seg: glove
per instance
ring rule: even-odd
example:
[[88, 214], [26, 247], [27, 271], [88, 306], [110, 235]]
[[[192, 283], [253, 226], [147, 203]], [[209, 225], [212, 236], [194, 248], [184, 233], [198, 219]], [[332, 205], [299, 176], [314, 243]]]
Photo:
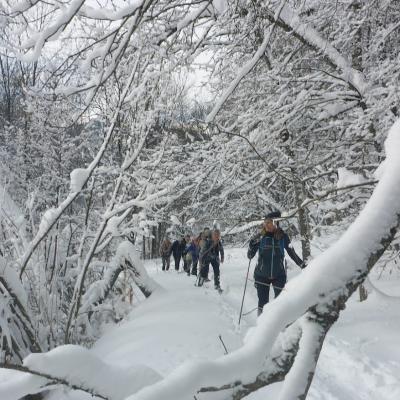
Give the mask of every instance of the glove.
[[257, 244], [257, 240], [256, 238], [252, 238], [249, 242], [249, 246], [252, 247], [256, 245]]

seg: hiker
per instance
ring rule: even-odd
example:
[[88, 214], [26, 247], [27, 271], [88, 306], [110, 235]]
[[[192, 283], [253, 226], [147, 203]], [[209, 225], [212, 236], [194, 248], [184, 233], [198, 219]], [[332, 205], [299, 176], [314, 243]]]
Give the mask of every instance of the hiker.
[[197, 276], [197, 267], [199, 256], [200, 249], [199, 244], [200, 237], [192, 237], [191, 241], [187, 247], [186, 250], [186, 254], [185, 259], [187, 263], [187, 275], [190, 276], [190, 274]]
[[[188, 254], [188, 250], [191, 240], [190, 235], [185, 235], [184, 240], [185, 241], [184, 246], [182, 251], [183, 267], [184, 271], [187, 272], [189, 268], [189, 276], [190, 274], [190, 268], [191, 260], [191, 256], [192, 255]], [[182, 245], [183, 247], [183, 242]]]
[[212, 231], [211, 238], [209, 237], [205, 239], [203, 247], [200, 250], [200, 276], [198, 282], [198, 286], [202, 286], [208, 276], [209, 268], [210, 263], [213, 267], [214, 275], [214, 283], [215, 289], [221, 291], [220, 284], [220, 263], [224, 263], [224, 251], [222, 243], [220, 239], [220, 231], [216, 229]]
[[167, 270], [168, 272], [170, 265], [170, 258], [172, 250], [172, 244], [169, 238], [165, 238], [162, 243], [160, 247], [160, 255], [162, 259], [162, 271]]
[[[199, 259], [200, 267], [201, 269], [201, 265], [200, 256], [202, 248], [204, 247], [207, 241], [207, 240], [211, 239], [211, 232], [210, 228], [206, 227], [205, 227], [199, 236]], [[208, 272], [207, 275], [205, 279], [205, 282], [209, 282], [210, 280], [208, 277]]]
[[172, 253], [174, 258], [175, 266], [175, 270], [179, 272], [180, 261], [183, 253], [186, 247], [186, 242], [184, 237], [183, 236], [179, 242], [179, 240], [175, 240], [172, 245]]
[[305, 264], [297, 254], [291, 245], [289, 237], [279, 226], [279, 219], [282, 214], [278, 211], [266, 214], [263, 224], [261, 232], [250, 240], [248, 251], [248, 258], [252, 259], [258, 251], [259, 255], [257, 264], [254, 271], [254, 279], [258, 297], [258, 315], [261, 314], [264, 306], [269, 300], [269, 290], [271, 284], [275, 294], [275, 298], [280, 294], [286, 283], [287, 279], [286, 270], [284, 264], [284, 249], [295, 263], [301, 268], [305, 268]]

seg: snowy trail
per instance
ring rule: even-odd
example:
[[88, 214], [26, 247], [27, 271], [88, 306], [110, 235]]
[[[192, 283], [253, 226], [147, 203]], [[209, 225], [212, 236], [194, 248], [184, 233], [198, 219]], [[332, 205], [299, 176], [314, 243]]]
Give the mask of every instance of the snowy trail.
[[[183, 363], [204, 359], [214, 359], [224, 354], [224, 349], [218, 337], [220, 333], [229, 351], [240, 347], [247, 330], [256, 323], [256, 311], [243, 318], [239, 328], [238, 319], [247, 266], [246, 249], [228, 249], [225, 262], [221, 269], [221, 283], [224, 291], [221, 296], [214, 290], [212, 281], [202, 288], [194, 287], [195, 277], [173, 271], [163, 272], [158, 265], [160, 260], [146, 262], [146, 266], [151, 276], [166, 289], [166, 293], [160, 293], [143, 302], [131, 312], [128, 320], [116, 328], [112, 328], [98, 341], [93, 351], [109, 363], [126, 366], [134, 362], [149, 365], [164, 376]], [[372, 295], [366, 303], [360, 303], [354, 298], [328, 336], [321, 355], [316, 375], [308, 397], [313, 400], [340, 400], [344, 399], [371, 400], [378, 398], [393, 400], [400, 398], [400, 351], [397, 338], [400, 325], [397, 309]], [[243, 312], [250, 311], [258, 304], [253, 282], [249, 282]], [[266, 394], [273, 396], [279, 389], [280, 383], [248, 396], [253, 400], [265, 399]], [[389, 279], [384, 285], [393, 294], [400, 293], [393, 281]], [[296, 267], [289, 265], [289, 279], [300, 272]], [[255, 266], [253, 260], [250, 277]]]
[[[107, 326], [102, 336], [88, 353], [101, 359], [105, 366], [112, 365], [113, 374], [102, 377], [94, 372], [93, 378], [106, 389], [117, 380], [116, 376], [121, 372], [120, 382], [130, 382], [130, 373], [137, 377], [138, 366], [146, 366], [146, 377], [166, 376], [179, 366], [184, 366], [197, 361], [214, 359], [224, 356], [225, 350], [219, 338], [220, 334], [229, 352], [241, 347], [246, 334], [257, 322], [256, 311], [244, 316], [239, 327], [238, 320], [248, 262], [246, 258], [246, 248], [226, 249], [226, 260], [221, 269], [221, 282], [224, 292], [220, 294], [214, 290], [212, 281], [199, 288], [194, 286], [195, 277], [173, 271], [163, 272], [159, 266], [160, 260], [149, 261], [145, 263], [147, 271], [164, 289], [154, 293], [150, 298], [142, 301], [137, 300], [128, 317], [117, 326]], [[400, 327], [399, 313], [400, 299], [391, 298], [375, 292], [365, 302], [360, 303], [356, 295], [349, 301], [347, 307], [327, 336], [308, 397], [312, 400], [400, 400], [400, 348], [398, 338]], [[371, 276], [371, 281], [384, 293], [400, 297], [400, 270], [377, 281], [378, 272]], [[86, 400], [93, 397], [82, 392], [68, 392], [61, 389], [50, 393], [45, 400]], [[277, 383], [248, 396], [249, 400], [264, 400], [268, 398], [278, 398], [281, 384]], [[243, 312], [251, 311], [257, 304], [257, 298], [253, 283], [249, 281]], [[84, 361], [87, 355], [80, 352], [83, 364], [70, 372], [79, 376], [80, 369], [92, 370], [89, 363]], [[226, 400], [226, 393], [198, 395], [199, 399]], [[289, 263], [289, 280], [302, 271]], [[123, 385], [116, 389], [122, 400], [130, 386]], [[0, 382], [8, 380], [11, 372], [5, 371], [0, 377]], [[154, 382], [154, 378], [143, 381], [141, 377], [132, 381], [139, 385], [145, 382]], [[253, 272], [255, 261], [253, 261], [250, 276]]]

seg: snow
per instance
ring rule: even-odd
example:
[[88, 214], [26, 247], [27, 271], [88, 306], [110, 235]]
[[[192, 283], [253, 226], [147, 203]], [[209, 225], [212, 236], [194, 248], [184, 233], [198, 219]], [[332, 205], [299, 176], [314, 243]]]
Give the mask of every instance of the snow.
[[190, 218], [189, 221], [188, 219], [186, 223], [188, 226], [192, 226], [196, 223], [196, 219], [194, 217]]
[[135, 1], [130, 1], [129, 4], [125, 5], [116, 11], [114, 10], [102, 7], [101, 9], [92, 7], [86, 5], [82, 7], [79, 14], [89, 18], [103, 20], [101, 19], [116, 21], [122, 19], [127, 16], [135, 13], [138, 8], [142, 7], [144, 0], [137, 0]]
[[4, 279], [8, 286], [8, 289], [14, 294], [15, 294], [18, 299], [25, 308], [28, 303], [27, 294], [19, 279], [17, 271], [15, 267], [9, 264], [7, 264], [4, 258], [0, 256], [0, 277]]
[[213, 108], [206, 118], [206, 122], [209, 123], [213, 121], [220, 110], [227, 100], [237, 87], [245, 76], [253, 69], [265, 52], [270, 39], [271, 34], [273, 31], [273, 27], [269, 27], [264, 30], [264, 37], [263, 41], [251, 59], [244, 64], [238, 73], [229, 86], [218, 100]]
[[213, 0], [213, 5], [216, 10], [218, 14], [222, 14], [226, 11], [228, 7], [228, 3], [227, 0]]
[[70, 188], [71, 192], [80, 192], [87, 181], [89, 177], [90, 172], [88, 169], [78, 168], [72, 171], [70, 175], [71, 180], [70, 181]]
[[[155, 380], [158, 375], [167, 376], [176, 368], [183, 364], [183, 371], [194, 362], [204, 362], [220, 357], [226, 358], [223, 347], [217, 336], [221, 335], [230, 353], [242, 345], [247, 332], [252, 331], [256, 321], [255, 311], [243, 317], [240, 328], [237, 322], [247, 265], [245, 248], [235, 249], [227, 248], [225, 262], [222, 267], [221, 280], [224, 291], [222, 295], [217, 294], [209, 283], [201, 289], [194, 286], [195, 277], [188, 277], [174, 271], [162, 272], [159, 260], [145, 262], [145, 267], [151, 277], [166, 289], [135, 305], [127, 320], [116, 327], [109, 327], [91, 351], [63, 345], [59, 353], [50, 352], [44, 360], [40, 354], [28, 359], [29, 367], [38, 369], [44, 366], [53, 375], [66, 374], [75, 380], [74, 368], [79, 371], [81, 379], [88, 374], [85, 385], [104, 390], [117, 390], [112, 394], [117, 397], [139, 387], [127, 378], [137, 376], [143, 366]], [[398, 399], [400, 383], [397, 371], [400, 366], [400, 349], [398, 345], [398, 332], [400, 328], [397, 307], [372, 293], [366, 302], [358, 303], [356, 294], [328, 336], [321, 355], [309, 396], [311, 400], [342, 400], [349, 397], [353, 400]], [[10, 400], [19, 398], [11, 396], [11, 384], [15, 393], [26, 385], [37, 385], [41, 382], [24, 374], [2, 371], [0, 375], [0, 398]], [[400, 296], [400, 272], [377, 280], [378, 273], [373, 274], [370, 279], [385, 293]], [[278, 383], [260, 390], [247, 397], [252, 400], [278, 397], [282, 384]], [[45, 400], [87, 400], [92, 396], [76, 391], [67, 395], [65, 391], [57, 390]], [[248, 285], [244, 309], [246, 313], [255, 307], [257, 299], [254, 286]], [[289, 278], [292, 282], [302, 272], [290, 262], [289, 267]], [[144, 372], [143, 385], [151, 383]], [[107, 372], [100, 373], [100, 368], [107, 367]], [[90, 370], [97, 370], [97, 374], [90, 375]], [[129, 389], [123, 389], [127, 384], [132, 385]], [[174, 399], [163, 395], [163, 399]], [[133, 379], [136, 384], [142, 380]], [[197, 394], [199, 400], [205, 397]]]
[[362, 176], [346, 169], [346, 168], [343, 167], [338, 169], [338, 180], [336, 185], [338, 189], [341, 188], [349, 186], [361, 184], [367, 181], [366, 180], [363, 176]]
[[25, 54], [20, 55], [21, 60], [28, 63], [37, 61], [41, 54], [43, 48], [45, 44], [49, 39], [53, 39], [58, 36], [65, 27], [71, 21], [73, 17], [83, 5], [84, 0], [72, 0], [69, 5], [69, 7], [64, 6], [60, 6], [60, 12], [54, 24], [50, 25], [42, 31], [32, 35], [21, 47], [30, 51]]
[[389, 228], [395, 225], [399, 208], [398, 198], [400, 198], [400, 159], [397, 153], [400, 146], [400, 120], [390, 130], [385, 146], [387, 157], [387, 172], [382, 177], [369, 201], [358, 217], [341, 238], [326, 251], [310, 262], [308, 268], [291, 281], [277, 300], [267, 305], [250, 337], [245, 339], [242, 347], [226, 356], [212, 361], [188, 365], [178, 368], [166, 378], [155, 385], [142, 390], [134, 396], [130, 396], [129, 400], [145, 400], [157, 399], [163, 394], [164, 398], [177, 399], [184, 399], [191, 395], [202, 385], [213, 385], [220, 386], [234, 381], [251, 382], [257, 376], [270, 352], [272, 346], [282, 329], [300, 316], [313, 305], [322, 303], [320, 295], [324, 293], [327, 301], [335, 299], [344, 292], [345, 283], [365, 269], [368, 255], [378, 249], [380, 240], [387, 235]]
[[176, 225], [180, 226], [181, 224], [181, 223], [178, 218], [174, 215], [171, 215], [170, 218], [171, 222], [175, 225]]
[[342, 76], [344, 80], [352, 84], [357, 91], [361, 94], [366, 93], [368, 86], [364, 76], [360, 71], [353, 69], [349, 60], [345, 57], [315, 29], [310, 24], [306, 24], [302, 22], [300, 17], [296, 13], [289, 5], [285, 4], [280, 13], [279, 16], [287, 26], [293, 29], [293, 31], [299, 35], [313, 47], [320, 51], [335, 65], [342, 70]]
[[[400, 183], [400, 120], [390, 131], [385, 146], [387, 156], [385, 170], [372, 196], [358, 217], [343, 235], [329, 248], [310, 262], [307, 268], [291, 278], [279, 298], [268, 304], [254, 327], [244, 334], [247, 327], [255, 324], [254, 315], [246, 316], [240, 330], [236, 322], [244, 281], [246, 261], [243, 248], [240, 255], [232, 253], [222, 268], [222, 282], [225, 292], [221, 297], [213, 289], [193, 287], [193, 277], [181, 276], [173, 272], [163, 273], [153, 268], [152, 274], [169, 292], [157, 291], [145, 302], [133, 310], [129, 321], [105, 334], [92, 351], [104, 361], [128, 367], [133, 360], [144, 363], [166, 377], [153, 385], [148, 386], [127, 397], [128, 400], [160, 399], [174, 400], [190, 398], [202, 386], [217, 386], [236, 381], [251, 382], [263, 368], [266, 359], [273, 350], [273, 345], [283, 329], [304, 314], [307, 309], [316, 304], [323, 304], [321, 297], [322, 292], [326, 301], [335, 299], [344, 292], [345, 283], [365, 270], [368, 255], [378, 249], [380, 241], [394, 224], [399, 213]], [[371, 387], [385, 399], [398, 398], [399, 381], [395, 372], [400, 364], [399, 352], [395, 351], [379, 352], [381, 365], [375, 360], [369, 365], [361, 358], [362, 365], [368, 366], [366, 377], [372, 369], [372, 376], [377, 376], [376, 383], [371, 378], [366, 379], [366, 390], [371, 391]], [[397, 343], [398, 319], [386, 319], [385, 330], [389, 332], [389, 344]], [[218, 338], [221, 333], [230, 353], [226, 356]], [[363, 315], [358, 309], [351, 319], [350, 329], [354, 329], [354, 321]], [[348, 361], [349, 369], [346, 376], [352, 376], [356, 362]], [[334, 337], [332, 341], [341, 351], [345, 346]], [[231, 280], [238, 267], [241, 274], [236, 282]], [[350, 341], [357, 337], [352, 331], [345, 336]], [[375, 298], [381, 313], [385, 305]], [[385, 313], [393, 312], [392, 302], [389, 308], [385, 308]], [[326, 367], [319, 376], [331, 372]], [[382, 381], [388, 383], [391, 389], [387, 390]], [[362, 302], [356, 309], [370, 304]], [[245, 307], [248, 311], [249, 292]], [[360, 392], [365, 400], [367, 392]], [[396, 331], [396, 342], [391, 338]], [[337, 357], [332, 357], [334, 364], [338, 361]], [[255, 303], [253, 291], [252, 308]], [[44, 355], [34, 355], [40, 359]], [[357, 390], [351, 398], [356, 398]]]
[[[0, 184], [0, 217], [1, 219], [5, 218], [9, 220], [19, 228], [23, 224], [24, 220], [23, 218], [23, 214], [19, 208], [15, 203], [8, 193], [5, 187]], [[0, 173], [5, 173], [0, 170]]]
[[42, 235], [43, 234], [54, 224], [56, 220], [59, 216], [59, 209], [53, 208], [49, 208], [51, 209], [46, 210], [42, 217], [41, 221], [39, 225], [38, 234]]
[[[128, 369], [105, 363], [89, 350], [79, 346], [73, 345], [65, 345], [43, 354], [32, 354], [25, 358], [23, 365], [33, 371], [51, 375], [53, 377], [61, 377], [67, 380], [72, 384], [82, 387], [97, 393], [101, 393], [114, 400], [123, 400], [127, 395], [135, 392], [145, 385], [151, 384], [159, 380], [160, 376], [152, 369], [144, 366], [131, 364]], [[46, 378], [40, 378], [34, 375], [18, 374], [17, 379], [12, 379], [5, 385], [0, 385], [0, 398], [6, 398], [9, 400], [19, 397], [11, 397], [14, 392], [19, 394], [32, 392], [37, 390], [46, 382]]]

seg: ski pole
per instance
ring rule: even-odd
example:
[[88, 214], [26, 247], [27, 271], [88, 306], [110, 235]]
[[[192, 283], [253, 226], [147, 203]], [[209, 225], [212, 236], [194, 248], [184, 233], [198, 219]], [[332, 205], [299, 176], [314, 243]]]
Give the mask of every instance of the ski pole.
[[238, 323], [239, 327], [240, 325], [242, 314], [244, 302], [246, 291], [248, 279], [250, 267], [251, 262], [251, 258], [249, 261], [246, 277], [244, 289], [241, 305], [239, 319]]
[[228, 351], [223, 340], [221, 335], [219, 335], [219, 338], [224, 348], [225, 354], [228, 354]]

